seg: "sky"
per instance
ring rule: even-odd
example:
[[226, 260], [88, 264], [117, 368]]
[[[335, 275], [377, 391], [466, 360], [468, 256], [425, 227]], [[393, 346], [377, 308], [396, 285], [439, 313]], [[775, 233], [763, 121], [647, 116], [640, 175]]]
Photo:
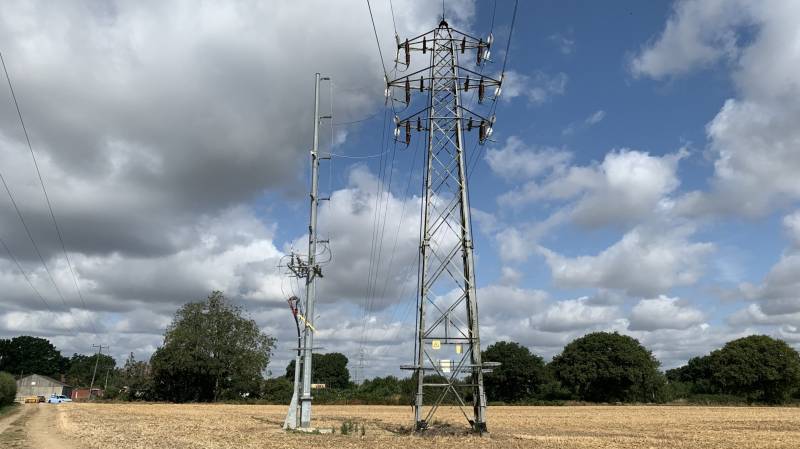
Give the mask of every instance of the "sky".
[[[91, 352], [93, 343], [106, 345], [120, 364], [129, 353], [146, 360], [160, 344], [177, 308], [220, 289], [277, 341], [270, 374], [281, 375], [292, 355], [295, 327], [285, 300], [301, 288], [279, 265], [292, 250], [302, 251], [307, 240], [308, 153], [312, 141], [314, 72], [333, 79], [321, 88], [321, 109], [334, 118], [322, 122], [320, 149], [333, 157], [322, 162], [320, 230], [333, 255], [318, 283], [317, 342], [324, 352], [343, 352], [355, 366], [361, 348], [365, 355], [364, 377], [401, 373], [399, 365], [412, 362], [423, 141], [415, 135], [409, 147], [391, 141], [393, 111], [384, 99], [384, 69], [396, 75], [394, 36], [411, 37], [437, 26], [442, 11], [421, 0], [371, 1], [382, 60], [365, 1], [124, 2], [89, 0], [70, 2], [9, 1], [0, 10], [0, 46], [64, 244], [62, 249], [5, 78], [0, 92], [0, 170], [30, 231], [30, 238], [5, 191], [0, 196], [0, 235], [10, 251], [0, 248], [0, 336], [33, 335], [48, 338], [67, 355]], [[773, 335], [800, 349], [800, 101], [800, 3], [792, 0], [618, 1], [521, 1], [510, 39], [513, 1], [445, 0], [445, 16], [453, 27], [495, 39], [486, 73], [498, 76], [507, 63], [493, 136], [485, 145], [467, 145], [476, 263], [482, 346], [513, 339], [548, 360], [572, 339], [593, 331], [615, 331], [634, 336], [669, 369], [750, 333]]]

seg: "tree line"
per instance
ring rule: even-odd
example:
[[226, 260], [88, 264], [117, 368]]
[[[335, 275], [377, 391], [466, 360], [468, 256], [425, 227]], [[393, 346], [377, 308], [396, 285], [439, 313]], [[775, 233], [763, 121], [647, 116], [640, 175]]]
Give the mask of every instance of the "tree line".
[[[614, 332], [594, 332], [572, 341], [549, 362], [518, 343], [502, 341], [490, 345], [482, 354], [483, 360], [501, 363], [484, 378], [487, 399], [496, 403], [522, 404], [579, 401], [598, 403], [661, 403], [673, 401], [712, 403], [756, 403], [779, 404], [800, 400], [800, 354], [783, 341], [760, 334], [734, 340], [707, 355], [693, 358], [684, 366], [662, 372], [658, 361], [649, 350], [632, 337]], [[17, 377], [36, 373], [64, 380], [74, 387], [88, 387], [97, 362], [96, 386], [107, 386], [105, 399], [158, 400], [178, 402], [250, 401], [288, 403], [291, 397], [294, 361], [289, 364], [282, 376], [270, 377], [267, 369], [276, 341], [260, 330], [243, 308], [232, 303], [219, 292], [213, 292], [207, 299], [182, 305], [164, 334], [164, 341], [148, 361], [136, 360], [132, 353], [120, 368], [113, 357], [104, 354], [63, 356], [47, 339], [25, 336], [0, 341], [0, 369]], [[313, 355], [313, 382], [327, 385], [325, 389], [314, 391], [315, 401], [319, 403], [411, 404], [416, 390], [416, 378], [378, 377], [356, 385], [350, 379], [347, 356], [337, 353]], [[443, 378], [425, 376], [443, 383]], [[463, 394], [469, 401], [470, 391]]]

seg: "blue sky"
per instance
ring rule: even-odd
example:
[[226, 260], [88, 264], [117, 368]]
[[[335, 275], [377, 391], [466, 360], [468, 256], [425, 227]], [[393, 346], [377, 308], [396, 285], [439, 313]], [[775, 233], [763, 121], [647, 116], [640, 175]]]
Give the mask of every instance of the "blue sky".
[[[0, 335], [34, 334], [51, 338], [66, 352], [86, 352], [96, 342], [110, 343], [118, 360], [131, 351], [144, 359], [157, 347], [176, 307], [219, 288], [246, 307], [262, 328], [280, 339], [272, 372], [283, 372], [293, 331], [284, 300], [294, 287], [278, 266], [284, 254], [304, 244], [314, 71], [333, 77], [333, 85], [323, 84], [322, 109], [333, 107], [334, 126], [322, 125], [322, 149], [342, 156], [322, 164], [321, 189], [333, 199], [321, 210], [320, 232], [330, 239], [334, 258], [320, 284], [319, 321], [321, 345], [354, 358], [362, 346], [367, 356], [366, 376], [394, 373], [411, 358], [413, 307], [422, 148], [417, 136], [409, 147], [380, 141], [391, 135], [391, 115], [384, 104], [381, 65], [366, 5], [361, 1], [270, 6], [252, 2], [217, 4], [175, 1], [152, 7], [113, 2], [51, 6], [43, 3], [12, 2], [0, 16], [3, 50], [86, 303], [77, 301], [64, 255], [54, 236], [11, 100], [0, 111], [0, 165], [56, 278], [51, 282], [6, 198], [2, 204], [2, 236], [51, 305], [39, 304], [8, 255], [0, 254], [0, 281], [8, 293], [0, 309]], [[478, 147], [470, 187], [475, 234], [483, 346], [501, 339], [515, 339], [548, 359], [574, 337], [596, 330], [614, 330], [636, 336], [669, 368], [745, 334], [766, 333], [800, 344], [800, 302], [795, 293], [800, 273], [800, 213], [796, 212], [800, 108], [790, 100], [800, 94], [797, 7], [792, 1], [724, 1], [520, 2], [492, 142]], [[486, 73], [501, 71], [514, 2], [494, 1], [448, 0], [445, 4], [449, 23], [485, 37], [495, 14], [493, 60]], [[418, 0], [393, 2], [399, 36], [411, 36], [436, 26], [439, 12]], [[371, 2], [386, 66], [392, 72], [394, 27], [388, 1]], [[375, 295], [366, 294], [373, 229], [382, 223], [386, 221]], [[299, 39], [293, 23], [310, 24]], [[67, 294], [59, 301], [54, 282]]]

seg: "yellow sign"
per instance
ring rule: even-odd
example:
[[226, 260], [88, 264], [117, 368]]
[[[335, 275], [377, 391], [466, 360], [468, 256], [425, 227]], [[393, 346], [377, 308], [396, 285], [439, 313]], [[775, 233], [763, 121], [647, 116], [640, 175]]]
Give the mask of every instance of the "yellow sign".
[[431, 344], [432, 344], [432, 349], [433, 349], [437, 350], [441, 348], [441, 342], [438, 340], [433, 340]]
[[455, 347], [455, 350], [457, 354], [461, 354], [462, 352], [462, 346], [461, 344], [457, 344]]

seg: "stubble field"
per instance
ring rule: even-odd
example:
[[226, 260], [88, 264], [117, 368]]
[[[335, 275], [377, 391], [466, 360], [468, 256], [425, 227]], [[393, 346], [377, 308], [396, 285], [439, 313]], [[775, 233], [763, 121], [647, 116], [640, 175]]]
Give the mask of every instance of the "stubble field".
[[[315, 421], [318, 426], [337, 429], [333, 435], [311, 435], [282, 431], [281, 427], [286, 406], [223, 405], [114, 404], [65, 404], [57, 406], [58, 432], [63, 434], [65, 447], [83, 448], [290, 448], [303, 447], [340, 448], [345, 447], [396, 448], [503, 447], [570, 448], [716, 448], [800, 448], [800, 408], [758, 408], [658, 406], [490, 407], [488, 418], [491, 435], [483, 438], [465, 433], [466, 422], [456, 409], [444, 408], [437, 412], [438, 432], [419, 437], [408, 432], [412, 417], [411, 407], [371, 406], [314, 406]], [[341, 424], [349, 421], [358, 424], [359, 430], [341, 435]]]

